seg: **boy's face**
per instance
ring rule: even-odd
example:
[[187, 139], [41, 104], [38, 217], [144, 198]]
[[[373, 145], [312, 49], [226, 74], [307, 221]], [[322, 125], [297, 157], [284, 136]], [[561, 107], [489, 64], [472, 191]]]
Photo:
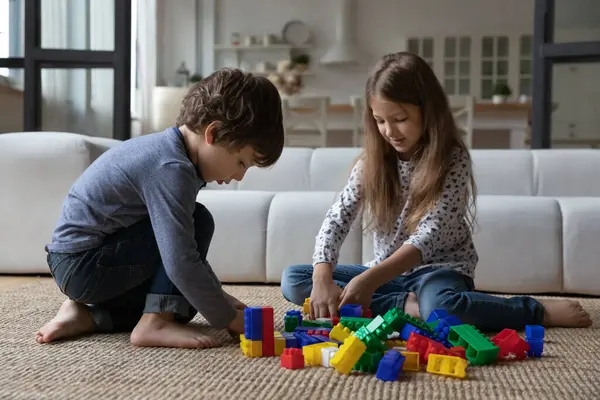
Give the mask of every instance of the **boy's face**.
[[241, 181], [249, 168], [255, 165], [256, 154], [252, 147], [246, 146], [241, 149], [229, 149], [221, 144], [213, 144], [212, 130], [210, 128], [205, 131], [205, 135], [196, 135], [199, 140], [194, 150], [197, 154], [197, 160], [201, 175], [206, 182], [228, 183], [232, 180]]

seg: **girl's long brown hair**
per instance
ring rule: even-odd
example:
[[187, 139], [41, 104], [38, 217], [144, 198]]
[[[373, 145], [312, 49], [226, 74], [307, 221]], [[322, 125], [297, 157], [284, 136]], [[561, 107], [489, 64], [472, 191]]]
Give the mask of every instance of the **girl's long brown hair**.
[[[399, 52], [384, 56], [373, 69], [366, 85], [365, 97], [366, 103], [364, 115], [365, 144], [362, 156], [363, 166], [363, 181], [365, 217], [369, 229], [387, 233], [392, 232], [406, 202], [408, 201], [408, 212], [404, 221], [404, 229], [410, 233], [414, 232], [423, 216], [433, 207], [440, 197], [453, 150], [459, 147], [469, 160], [468, 165], [471, 170], [471, 161], [468, 149], [454, 119], [446, 95], [433, 71], [423, 59], [409, 52]], [[370, 106], [370, 100], [374, 95], [390, 101], [413, 104], [420, 108], [423, 132], [418, 147], [411, 160], [415, 165], [409, 189], [409, 199], [403, 199], [398, 168], [398, 153], [380, 134]], [[463, 194], [465, 217], [470, 227], [474, 226], [476, 189], [472, 172], [470, 182]]]

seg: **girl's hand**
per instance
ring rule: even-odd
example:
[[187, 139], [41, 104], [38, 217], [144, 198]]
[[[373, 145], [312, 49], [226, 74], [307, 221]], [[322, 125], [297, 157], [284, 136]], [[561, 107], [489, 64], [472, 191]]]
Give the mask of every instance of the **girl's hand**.
[[313, 280], [313, 286], [310, 298], [310, 319], [323, 318], [338, 317], [338, 303], [341, 292], [342, 294], [342, 289], [334, 283], [332, 279], [327, 280]]
[[368, 309], [372, 299], [375, 288], [368, 283], [362, 274], [353, 278], [344, 288], [340, 296], [340, 307], [346, 304], [357, 304], [362, 306], [363, 310]]

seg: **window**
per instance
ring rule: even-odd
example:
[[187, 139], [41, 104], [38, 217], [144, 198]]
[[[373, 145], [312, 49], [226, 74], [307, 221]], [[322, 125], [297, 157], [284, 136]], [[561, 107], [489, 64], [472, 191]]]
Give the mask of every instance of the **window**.
[[433, 68], [434, 50], [434, 42], [433, 38], [429, 37], [423, 38], [408, 38], [408, 51], [414, 53], [418, 55], [422, 58]]
[[490, 99], [493, 94], [494, 85], [500, 83], [508, 84], [509, 66], [509, 38], [506, 36], [483, 36], [481, 43], [481, 97], [485, 99]]
[[[9, 15], [9, 0], [0, 0], [0, 58], [9, 58], [9, 22], [10, 24]], [[9, 72], [7, 68], [0, 68], [0, 75], [7, 76]]]
[[471, 90], [470, 84], [471, 64], [471, 37], [446, 37], [444, 40], [444, 68], [443, 72], [444, 80], [444, 87], [448, 95], [469, 95]]
[[529, 96], [531, 95], [532, 75], [532, 35], [521, 35], [519, 43], [519, 55], [520, 53], [519, 62], [519, 95], [523, 94]]

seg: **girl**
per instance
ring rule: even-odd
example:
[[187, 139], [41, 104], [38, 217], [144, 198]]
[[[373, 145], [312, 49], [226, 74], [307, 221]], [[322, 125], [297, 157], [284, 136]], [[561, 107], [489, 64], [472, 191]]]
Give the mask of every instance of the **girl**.
[[[337, 202], [328, 211], [317, 237], [312, 265], [289, 266], [282, 275], [282, 293], [287, 300], [299, 305], [309, 296], [311, 318], [336, 316], [338, 308], [345, 304], [360, 304], [371, 309], [374, 315], [383, 314], [394, 306], [415, 317], [426, 319], [433, 309], [443, 309], [467, 323], [488, 331], [498, 331], [506, 328], [523, 329], [525, 325], [584, 327], [591, 325], [591, 318], [578, 302], [569, 300], [539, 300], [523, 296], [508, 298], [496, 297], [474, 291], [474, 272], [478, 259], [471, 233], [475, 218], [474, 211], [476, 192], [469, 152], [456, 125], [445, 94], [431, 68], [419, 57], [411, 53], [401, 52], [384, 56], [374, 68], [366, 84], [365, 135], [365, 148]], [[367, 226], [374, 234], [375, 259], [365, 266], [337, 265], [339, 249], [360, 209], [365, 209]]]

